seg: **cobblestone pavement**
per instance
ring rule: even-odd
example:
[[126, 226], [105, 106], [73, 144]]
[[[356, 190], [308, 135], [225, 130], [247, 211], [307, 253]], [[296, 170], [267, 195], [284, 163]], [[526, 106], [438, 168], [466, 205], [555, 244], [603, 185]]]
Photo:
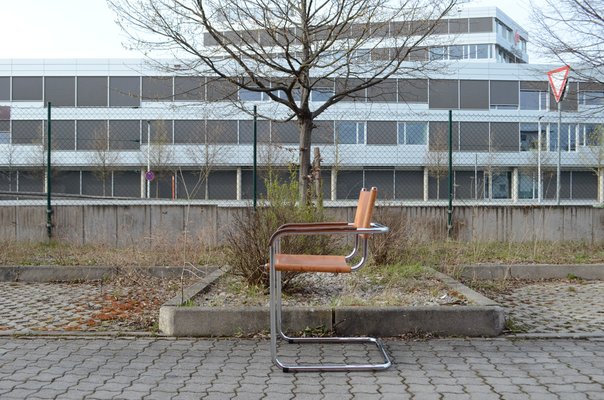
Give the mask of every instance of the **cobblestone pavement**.
[[[174, 340], [154, 338], [87, 339], [19, 338], [2, 337], [0, 341], [0, 399], [284, 399], [482, 399], [604, 399], [604, 341], [600, 339], [583, 340], [577, 339], [522, 340], [500, 339], [450, 339], [423, 341], [387, 340], [386, 344], [395, 361], [393, 367], [382, 372], [326, 373], [283, 373], [270, 362], [268, 341], [247, 339], [237, 340], [185, 339]], [[345, 351], [346, 356], [363, 356], [365, 350], [354, 346]], [[301, 352], [293, 346], [293, 353]]]
[[163, 286], [155, 282], [146, 287], [139, 285], [125, 285], [118, 282], [72, 283], [38, 283], [0, 282], [0, 331], [21, 333], [40, 331], [119, 331], [150, 330], [157, 319], [160, 306], [175, 293], [166, 289], [167, 282]]
[[604, 282], [598, 281], [564, 281], [562, 282], [543, 282], [517, 287], [508, 292], [491, 295], [492, 299], [504, 306], [507, 320], [513, 324], [516, 329], [530, 333], [596, 333], [604, 335]]

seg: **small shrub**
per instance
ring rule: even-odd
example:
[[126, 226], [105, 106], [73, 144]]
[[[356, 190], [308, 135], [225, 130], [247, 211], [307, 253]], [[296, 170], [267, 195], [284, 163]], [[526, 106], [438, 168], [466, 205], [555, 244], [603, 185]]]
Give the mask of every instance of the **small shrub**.
[[377, 207], [374, 212], [373, 219], [389, 228], [388, 233], [372, 235], [370, 242], [370, 249], [373, 260], [376, 264], [395, 264], [401, 261], [405, 250], [408, 245], [408, 240], [409, 236], [406, 231], [408, 229], [406, 221], [399, 207]]
[[[235, 218], [233, 227], [227, 234], [226, 239], [227, 245], [226, 257], [232, 272], [243, 277], [251, 285], [261, 285], [267, 289], [269, 282], [268, 270], [265, 266], [268, 261], [268, 246], [271, 237], [278, 227], [286, 223], [316, 222], [325, 221], [325, 217], [321, 204], [315, 204], [303, 205], [298, 203], [298, 183], [293, 170], [289, 182], [283, 182], [269, 173], [266, 183], [267, 191], [266, 197], [256, 209], [249, 207], [242, 210]], [[281, 251], [285, 253], [302, 254], [329, 254], [333, 246], [327, 236], [321, 235], [314, 236], [292, 236], [282, 240]], [[285, 290], [289, 282], [297, 274], [289, 272], [282, 275]]]

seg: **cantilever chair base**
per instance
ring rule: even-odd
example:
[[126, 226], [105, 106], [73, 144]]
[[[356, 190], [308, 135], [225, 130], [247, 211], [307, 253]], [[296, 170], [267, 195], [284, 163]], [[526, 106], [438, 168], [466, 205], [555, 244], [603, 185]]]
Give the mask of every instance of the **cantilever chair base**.
[[362, 344], [367, 343], [373, 343], [377, 348], [383, 360], [383, 363], [371, 364], [288, 364], [281, 362], [277, 357], [272, 361], [285, 372], [314, 372], [337, 371], [375, 371], [388, 369], [391, 365], [391, 361], [382, 343], [379, 339], [371, 337], [355, 337], [349, 338], [339, 337], [317, 338], [290, 338], [286, 339], [288, 343], [358, 343]]
[[[285, 372], [306, 371], [368, 371], [385, 370], [391, 366], [391, 361], [381, 341], [375, 337], [290, 337], [283, 332], [282, 323], [282, 298], [281, 294], [282, 284], [281, 275], [283, 271], [289, 271], [323, 273], [349, 273], [361, 267], [367, 259], [367, 245], [368, 237], [374, 234], [387, 232], [388, 228], [382, 225], [370, 222], [373, 208], [377, 194], [377, 189], [373, 187], [370, 191], [362, 188], [360, 196], [354, 223], [346, 223], [284, 224], [272, 236], [269, 244], [270, 306], [271, 356], [273, 362]], [[290, 344], [297, 343], [375, 344], [382, 360], [378, 363], [339, 364], [323, 363], [302, 363], [296, 364], [286, 363], [280, 360], [277, 354], [277, 342], [278, 338]], [[320, 255], [288, 254], [280, 252], [280, 245], [281, 237], [292, 235], [315, 235], [318, 234], [346, 234], [355, 236], [355, 246], [353, 252], [346, 256]], [[362, 241], [362, 257], [360, 262], [353, 266], [349, 264], [359, 249]]]

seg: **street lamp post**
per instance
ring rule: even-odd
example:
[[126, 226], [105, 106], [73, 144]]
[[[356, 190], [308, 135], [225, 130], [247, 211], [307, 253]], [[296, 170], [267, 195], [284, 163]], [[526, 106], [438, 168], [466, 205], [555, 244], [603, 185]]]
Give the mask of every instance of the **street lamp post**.
[[[147, 124], [147, 173], [151, 172], [150, 165], [150, 149], [151, 145], [150, 140], [150, 122], [148, 119]], [[151, 182], [149, 179], [145, 179], [147, 180], [147, 189], [146, 196], [149, 200], [150, 196], [150, 186]]]

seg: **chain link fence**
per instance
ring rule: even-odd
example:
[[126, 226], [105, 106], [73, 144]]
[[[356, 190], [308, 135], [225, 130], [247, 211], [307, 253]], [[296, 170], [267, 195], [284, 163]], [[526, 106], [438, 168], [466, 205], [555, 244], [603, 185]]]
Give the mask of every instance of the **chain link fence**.
[[[270, 170], [285, 179], [298, 179], [289, 166], [297, 164], [300, 131], [295, 121], [277, 122], [259, 118], [255, 124], [252, 116], [241, 112], [221, 113], [207, 106], [108, 108], [60, 108], [23, 106], [0, 107], [0, 201], [17, 201], [21, 204], [39, 204], [50, 190], [53, 200], [65, 204], [90, 199], [149, 199], [209, 201], [216, 203], [245, 202], [253, 198], [254, 128], [257, 136], [258, 196], [265, 194], [264, 179]], [[370, 107], [342, 107], [325, 112], [316, 122], [311, 147], [319, 149], [323, 199], [330, 201], [355, 199], [361, 187], [378, 186], [380, 200], [411, 205], [447, 204], [450, 178], [452, 202], [458, 205], [491, 204], [596, 204], [604, 201], [603, 186], [604, 152], [603, 125], [587, 117], [580, 119], [574, 114], [564, 114], [559, 129], [556, 113], [507, 115], [496, 110], [473, 113], [454, 111], [450, 125], [447, 111], [402, 112], [377, 104]], [[449, 138], [452, 145], [451, 152], [453, 171], [449, 170]]]

